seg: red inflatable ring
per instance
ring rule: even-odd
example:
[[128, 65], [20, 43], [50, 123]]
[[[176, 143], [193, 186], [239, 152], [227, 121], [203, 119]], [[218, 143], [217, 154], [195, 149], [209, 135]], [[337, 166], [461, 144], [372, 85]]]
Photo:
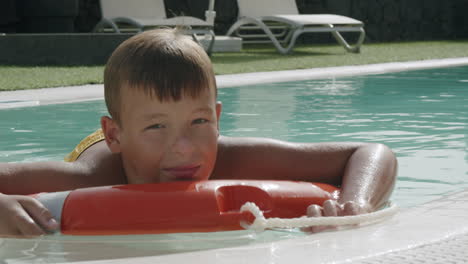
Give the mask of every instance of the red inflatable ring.
[[243, 229], [240, 224], [243, 221], [252, 222], [254, 217], [248, 212], [240, 213], [240, 207], [247, 202], [253, 202], [261, 209], [266, 217], [295, 218], [305, 215], [307, 207], [312, 204], [322, 205], [326, 199], [337, 199], [339, 189], [331, 185], [305, 182], [278, 181], [234, 180], [210, 180], [194, 182], [174, 182], [151, 184], [125, 185], [85, 188], [64, 192], [38, 194], [34, 196], [45, 205], [60, 223], [61, 233], [69, 235], [103, 235], [148, 234], [225, 231]]

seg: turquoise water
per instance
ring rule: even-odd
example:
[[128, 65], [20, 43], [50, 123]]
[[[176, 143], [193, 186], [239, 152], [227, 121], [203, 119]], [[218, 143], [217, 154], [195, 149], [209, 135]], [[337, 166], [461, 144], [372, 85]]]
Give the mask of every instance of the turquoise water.
[[[220, 89], [219, 98], [223, 103], [221, 126], [222, 134], [232, 136], [261, 136], [297, 142], [356, 141], [385, 143], [393, 149], [399, 160], [398, 182], [391, 199], [401, 207], [411, 207], [437, 198], [442, 195], [468, 187], [468, 67], [458, 67], [375, 75], [305, 81]], [[268, 231], [258, 234], [245, 231], [207, 234], [195, 234], [117, 237], [88, 237], [48, 236], [38, 239], [0, 239], [0, 263], [46, 263], [69, 261], [96, 260], [157, 255], [249, 244], [290, 238], [305, 235], [299, 232]], [[0, 110], [0, 162], [13, 162], [61, 160], [82, 138], [99, 127], [99, 117], [107, 113], [103, 101], [94, 101], [71, 104], [42, 106]]]

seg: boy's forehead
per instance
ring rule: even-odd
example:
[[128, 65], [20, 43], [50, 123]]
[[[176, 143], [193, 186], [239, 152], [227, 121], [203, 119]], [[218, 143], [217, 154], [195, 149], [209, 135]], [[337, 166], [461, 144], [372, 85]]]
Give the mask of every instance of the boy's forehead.
[[215, 101], [217, 95], [216, 91], [216, 87], [210, 87], [209, 89], [205, 88], [198, 89], [198, 93], [192, 96], [191, 89], [182, 89], [180, 99], [175, 100], [175, 98], [171, 96], [166, 96], [169, 98], [163, 98], [159, 96], [158, 92], [159, 88], [156, 85], [152, 87], [148, 87], [134, 86], [127, 84], [121, 86], [121, 100], [124, 101], [126, 97], [130, 96], [137, 97], [142, 97], [157, 100], [161, 102], [172, 101], [189, 100], [193, 100], [214, 97]]
[[178, 100], [161, 100], [154, 95], [149, 95], [140, 89], [132, 89], [128, 87], [122, 90], [120, 105], [120, 124], [122, 127], [129, 122], [131, 123], [138, 120], [145, 120], [152, 119], [158, 114], [167, 115], [171, 113], [188, 113], [203, 112], [216, 113], [216, 96], [212, 90], [206, 89], [197, 96], [196, 97], [188, 96], [183, 96]]

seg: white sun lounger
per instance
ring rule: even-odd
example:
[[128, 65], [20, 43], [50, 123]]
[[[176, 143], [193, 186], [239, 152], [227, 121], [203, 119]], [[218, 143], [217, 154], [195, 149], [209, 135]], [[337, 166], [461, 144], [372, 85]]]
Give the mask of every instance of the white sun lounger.
[[208, 8], [205, 12], [206, 20], [201, 19], [189, 16], [179, 16], [167, 18], [164, 1], [162, 0], [137, 0], [133, 1], [125, 0], [100, 0], [102, 19], [94, 28], [93, 32], [104, 32], [108, 31], [117, 33], [126, 32], [140, 32], [145, 29], [159, 27], [175, 27], [179, 26], [188, 29], [188, 33], [192, 34], [195, 40], [199, 41], [198, 35], [209, 36], [211, 39], [208, 49], [209, 53], [214, 45], [215, 35], [213, 31], [214, 21], [216, 14], [214, 7], [215, 0], [209, 0], [209, 4]]
[[[299, 14], [295, 0], [237, 0], [239, 10], [238, 19], [227, 32], [228, 36], [232, 35], [242, 38], [244, 43], [262, 43], [271, 42], [277, 49], [280, 53], [285, 54], [291, 52], [295, 44], [296, 40], [302, 33], [319, 32], [330, 32], [334, 37], [348, 52], [359, 53], [360, 49], [365, 37], [364, 24], [358, 20], [344, 16], [328, 14]], [[359, 32], [359, 37], [355, 44], [351, 46], [343, 37], [340, 32]]]

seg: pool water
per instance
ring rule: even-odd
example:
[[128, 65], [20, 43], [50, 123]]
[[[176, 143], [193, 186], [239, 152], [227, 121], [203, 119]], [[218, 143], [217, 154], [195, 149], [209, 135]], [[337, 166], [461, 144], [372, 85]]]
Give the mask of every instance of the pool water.
[[223, 103], [222, 133], [233, 136], [263, 136], [298, 142], [355, 141], [384, 143], [393, 149], [397, 156], [399, 163], [398, 180], [392, 198], [399, 206], [408, 207], [432, 200], [444, 194], [468, 187], [468, 67], [445, 68], [333, 79], [313, 80], [220, 90]]
[[[221, 134], [229, 136], [256, 136], [273, 138], [296, 142], [352, 141], [379, 142], [386, 144], [393, 149], [399, 160], [398, 182], [392, 199], [402, 206], [410, 206], [431, 200], [443, 194], [468, 186], [468, 67], [456, 67], [426, 70], [319, 80], [314, 80], [244, 87], [224, 88], [219, 90], [219, 99], [223, 104], [223, 113], [221, 119]], [[0, 110], [0, 162], [22, 162], [46, 160], [60, 160], [84, 137], [99, 127], [99, 117], [108, 113], [102, 100], [79, 103]]]
[[[437, 198], [442, 195], [468, 187], [468, 66], [416, 71], [282, 83], [244, 87], [223, 88], [219, 90], [219, 99], [223, 104], [223, 113], [221, 119], [221, 134], [229, 136], [244, 136], [267, 137], [296, 142], [358, 141], [363, 142], [379, 142], [388, 145], [396, 153], [399, 163], [398, 181], [391, 199], [401, 207], [411, 207]], [[0, 162], [21, 162], [51, 160], [61, 160], [84, 137], [99, 127], [99, 117], [107, 113], [103, 100], [79, 103], [7, 109], [0, 111]], [[241, 234], [241, 243], [257, 239], [247, 238]], [[273, 234], [279, 238], [283, 235]]]

